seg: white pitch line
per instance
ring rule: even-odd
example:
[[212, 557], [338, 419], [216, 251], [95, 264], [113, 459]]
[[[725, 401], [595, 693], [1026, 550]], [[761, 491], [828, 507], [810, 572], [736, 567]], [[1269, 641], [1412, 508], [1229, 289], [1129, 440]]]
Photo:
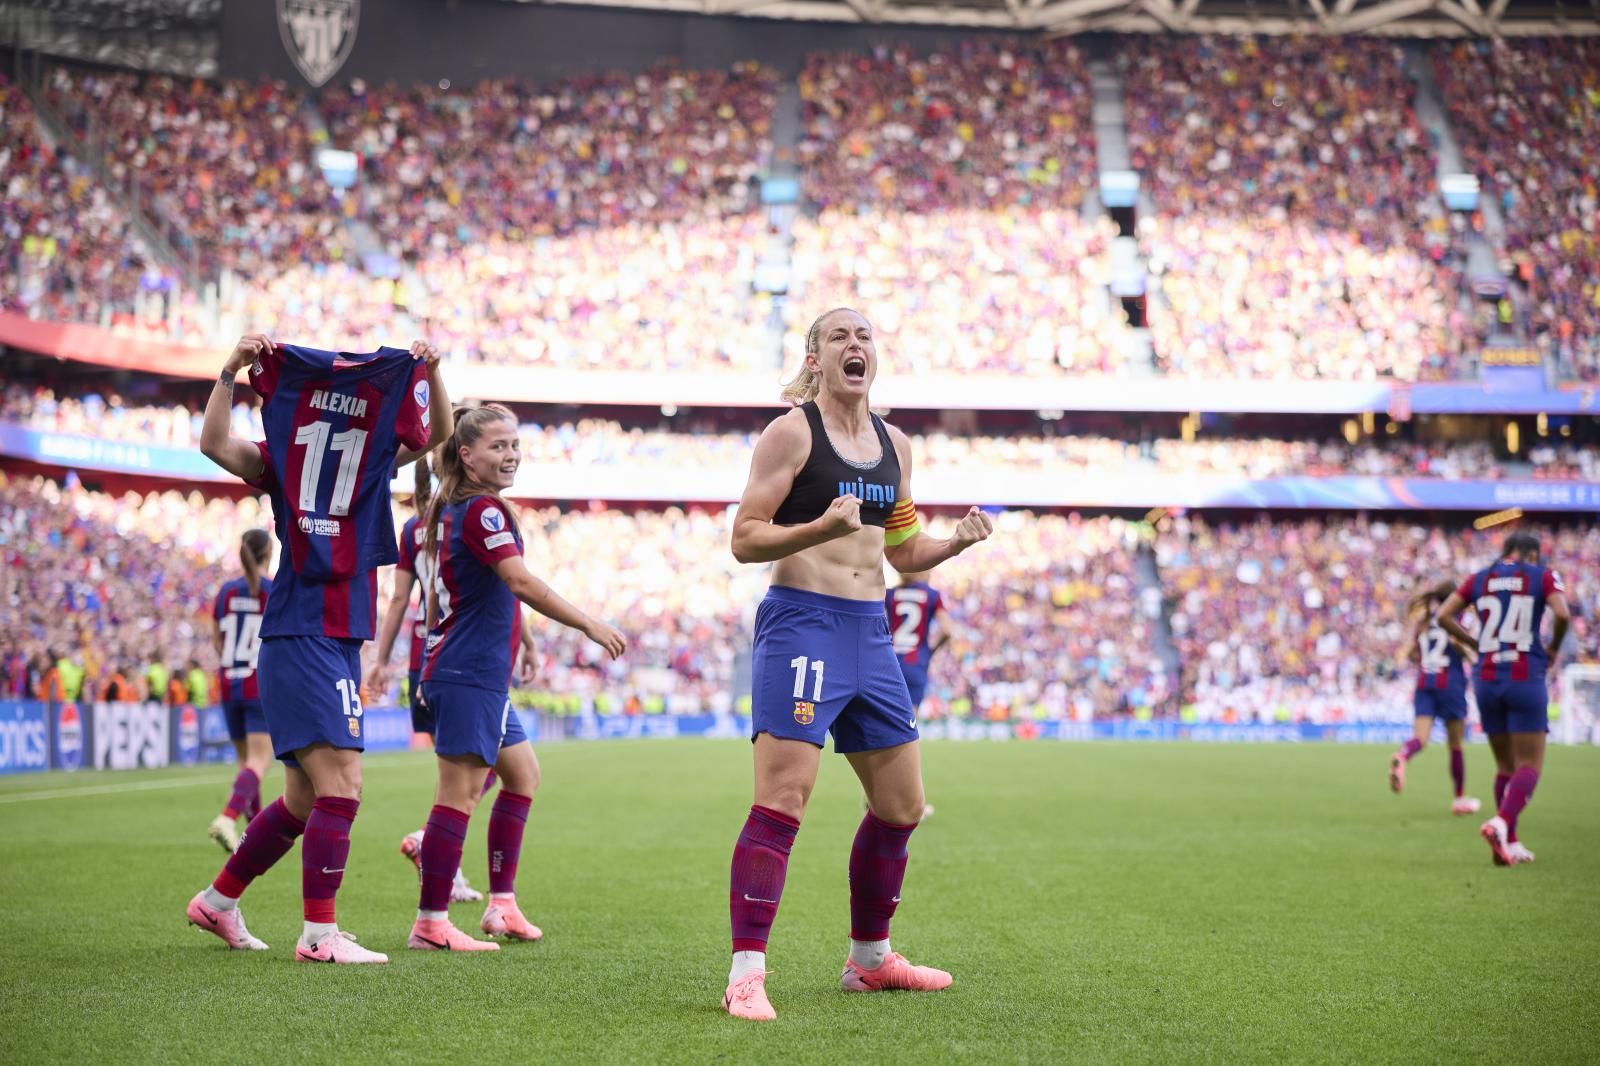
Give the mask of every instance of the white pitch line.
[[202, 786], [210, 787], [227, 784], [232, 778], [215, 778], [168, 780], [145, 782], [133, 782], [76, 788], [68, 788], [6, 794], [0, 794], [0, 804], [23, 802], [34, 800], [87, 796]]
[[[23, 802], [34, 800], [100, 795], [190, 787], [225, 785], [231, 783], [232, 777], [207, 777], [203, 778], [185, 778], [91, 786], [80, 788], [65, 788], [6, 794], [0, 793], [0, 804]], [[409, 753], [403, 752], [386, 752], [364, 761], [364, 770], [408, 767], [407, 763], [391, 757]]]

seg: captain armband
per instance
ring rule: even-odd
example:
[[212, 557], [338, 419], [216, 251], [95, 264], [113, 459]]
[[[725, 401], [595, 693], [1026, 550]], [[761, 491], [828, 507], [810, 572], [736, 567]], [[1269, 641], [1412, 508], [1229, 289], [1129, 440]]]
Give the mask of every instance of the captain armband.
[[921, 531], [919, 518], [914, 502], [908, 498], [897, 503], [885, 525], [885, 545], [891, 547], [896, 546], [910, 539]]

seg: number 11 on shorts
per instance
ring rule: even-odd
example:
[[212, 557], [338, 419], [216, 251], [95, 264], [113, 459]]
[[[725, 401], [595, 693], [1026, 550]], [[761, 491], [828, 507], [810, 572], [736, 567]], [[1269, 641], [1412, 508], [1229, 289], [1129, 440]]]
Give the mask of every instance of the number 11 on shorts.
[[798, 656], [790, 661], [791, 668], [795, 670], [795, 679], [793, 695], [796, 699], [804, 698], [805, 677], [808, 665], [815, 676], [811, 700], [818, 703], [822, 702], [822, 692], [825, 664], [821, 659], [810, 661], [806, 656]]

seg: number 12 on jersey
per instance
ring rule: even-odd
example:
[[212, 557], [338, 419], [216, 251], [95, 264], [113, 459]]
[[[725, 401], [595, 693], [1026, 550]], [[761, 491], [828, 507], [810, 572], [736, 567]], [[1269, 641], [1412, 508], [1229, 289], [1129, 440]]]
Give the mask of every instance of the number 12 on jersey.
[[811, 702], [822, 702], [822, 690], [825, 666], [824, 661], [820, 659], [812, 661], [805, 656], [796, 656], [789, 664], [795, 671], [795, 679], [793, 695], [797, 699], [803, 699], [807, 667], [815, 674]]

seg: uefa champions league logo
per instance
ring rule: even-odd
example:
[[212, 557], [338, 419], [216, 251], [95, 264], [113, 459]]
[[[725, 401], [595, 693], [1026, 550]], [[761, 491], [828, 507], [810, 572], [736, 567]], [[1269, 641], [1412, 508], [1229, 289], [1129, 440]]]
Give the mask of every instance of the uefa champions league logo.
[[505, 520], [503, 515], [498, 509], [491, 507], [482, 512], [480, 518], [481, 523], [486, 530], [492, 533], [497, 533], [505, 529]]
[[425, 380], [416, 382], [413, 392], [414, 399], [419, 409], [426, 409], [430, 401], [430, 392], [429, 383]]
[[335, 74], [348, 58], [354, 43], [360, 10], [360, 0], [276, 0], [279, 29], [285, 48], [298, 69], [313, 87], [321, 87]]

